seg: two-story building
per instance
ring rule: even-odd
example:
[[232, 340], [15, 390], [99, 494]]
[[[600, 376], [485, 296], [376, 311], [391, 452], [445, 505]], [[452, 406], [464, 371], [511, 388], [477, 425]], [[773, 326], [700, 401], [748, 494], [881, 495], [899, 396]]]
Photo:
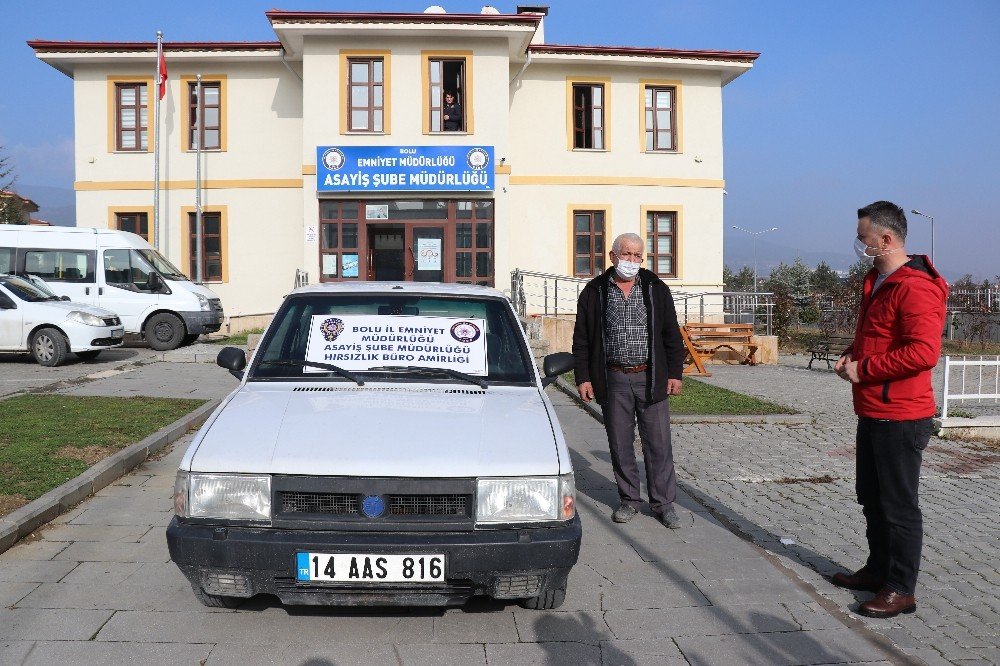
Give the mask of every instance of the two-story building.
[[[79, 226], [123, 228], [144, 235], [188, 275], [201, 277], [222, 298], [235, 330], [274, 310], [301, 271], [312, 281], [419, 280], [480, 283], [506, 288], [513, 268], [584, 278], [604, 270], [613, 236], [631, 230], [647, 239], [647, 265], [677, 289], [714, 292], [722, 288], [723, 182], [722, 88], [752, 67], [758, 53], [546, 44], [542, 33], [547, 7], [521, 7], [512, 15], [484, 7], [483, 14], [412, 13], [266, 12], [277, 39], [272, 42], [164, 42], [168, 78], [156, 120], [156, 42], [29, 41], [40, 59], [73, 78], [77, 220]], [[153, 211], [155, 134], [160, 135], [158, 216]], [[196, 194], [201, 189], [202, 230], [196, 234]], [[198, 189], [196, 157], [202, 158]]]

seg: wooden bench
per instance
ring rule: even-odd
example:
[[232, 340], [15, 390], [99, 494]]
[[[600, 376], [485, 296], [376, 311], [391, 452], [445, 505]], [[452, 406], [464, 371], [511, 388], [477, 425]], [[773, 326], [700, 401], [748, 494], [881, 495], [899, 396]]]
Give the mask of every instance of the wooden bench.
[[740, 364], [756, 365], [755, 356], [758, 346], [752, 342], [754, 331], [753, 324], [689, 323], [681, 327], [682, 338], [686, 346], [690, 363], [685, 369], [685, 373], [710, 376], [703, 363], [725, 351], [732, 352]]
[[812, 363], [817, 360], [822, 360], [826, 362], [828, 369], [832, 369], [831, 362], [836, 362], [847, 348], [854, 343], [854, 335], [830, 335], [819, 341], [811, 348], [807, 350], [811, 355], [807, 368], [811, 369]]

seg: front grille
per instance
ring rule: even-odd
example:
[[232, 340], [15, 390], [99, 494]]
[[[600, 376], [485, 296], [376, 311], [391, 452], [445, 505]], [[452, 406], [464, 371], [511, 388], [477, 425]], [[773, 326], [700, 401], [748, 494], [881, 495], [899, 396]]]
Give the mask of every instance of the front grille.
[[288, 513], [312, 513], [334, 515], [357, 515], [359, 511], [358, 495], [338, 493], [317, 493], [286, 491], [280, 493], [282, 511]]
[[120, 319], [116, 316], [114, 317], [104, 317], [103, 320], [104, 324], [108, 326], [116, 326], [121, 324]]
[[496, 579], [492, 593], [492, 596], [497, 599], [508, 599], [529, 598], [538, 595], [541, 584], [541, 576], [537, 575], [522, 575], [518, 576], [501, 576]]
[[99, 338], [91, 340], [90, 346], [95, 347], [108, 347], [117, 345], [123, 343], [123, 338], [119, 337], [120, 338]]
[[393, 515], [417, 515], [422, 516], [467, 515], [469, 498], [465, 495], [451, 494], [447, 495], [394, 495], [388, 497], [389, 513]]
[[[469, 499], [467, 495], [453, 494], [437, 495], [420, 494], [416, 495], [386, 495], [387, 505], [386, 515], [397, 516], [468, 516]], [[279, 492], [282, 513], [304, 513], [334, 515], [361, 515], [360, 495], [343, 493], [319, 493], [288, 491]]]

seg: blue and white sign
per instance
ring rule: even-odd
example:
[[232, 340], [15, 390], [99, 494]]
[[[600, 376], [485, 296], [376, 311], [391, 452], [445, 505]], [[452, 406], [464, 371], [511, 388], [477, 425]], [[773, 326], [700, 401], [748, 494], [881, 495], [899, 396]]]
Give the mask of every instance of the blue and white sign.
[[318, 146], [317, 151], [317, 192], [437, 191], [492, 191], [494, 187], [494, 146]]

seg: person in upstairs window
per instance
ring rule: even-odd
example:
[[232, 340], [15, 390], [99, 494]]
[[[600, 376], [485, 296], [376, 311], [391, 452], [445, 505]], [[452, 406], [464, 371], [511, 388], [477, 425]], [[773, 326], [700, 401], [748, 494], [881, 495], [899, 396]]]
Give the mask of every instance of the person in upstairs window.
[[907, 255], [904, 244], [908, 227], [903, 209], [889, 201], [878, 201], [858, 210], [857, 235], [854, 242], [856, 255], [872, 267], [865, 279], [854, 341], [836, 363], [835, 372], [852, 385], [854, 409], [858, 417], [856, 441], [856, 492], [865, 517], [869, 554], [866, 564], [855, 573], [839, 572], [830, 579], [837, 587], [875, 592], [875, 597], [861, 604], [857, 612], [870, 617], [887, 618], [916, 610], [915, 588], [920, 562], [923, 532], [918, 490], [922, 452], [929, 443], [936, 406], [930, 375], [940, 356], [945, 317], [948, 286], [925, 255]]
[[442, 110], [443, 124], [444, 131], [462, 131], [463, 127], [463, 112], [462, 107], [456, 100], [455, 94], [449, 91], [445, 93], [444, 100], [444, 106]]

